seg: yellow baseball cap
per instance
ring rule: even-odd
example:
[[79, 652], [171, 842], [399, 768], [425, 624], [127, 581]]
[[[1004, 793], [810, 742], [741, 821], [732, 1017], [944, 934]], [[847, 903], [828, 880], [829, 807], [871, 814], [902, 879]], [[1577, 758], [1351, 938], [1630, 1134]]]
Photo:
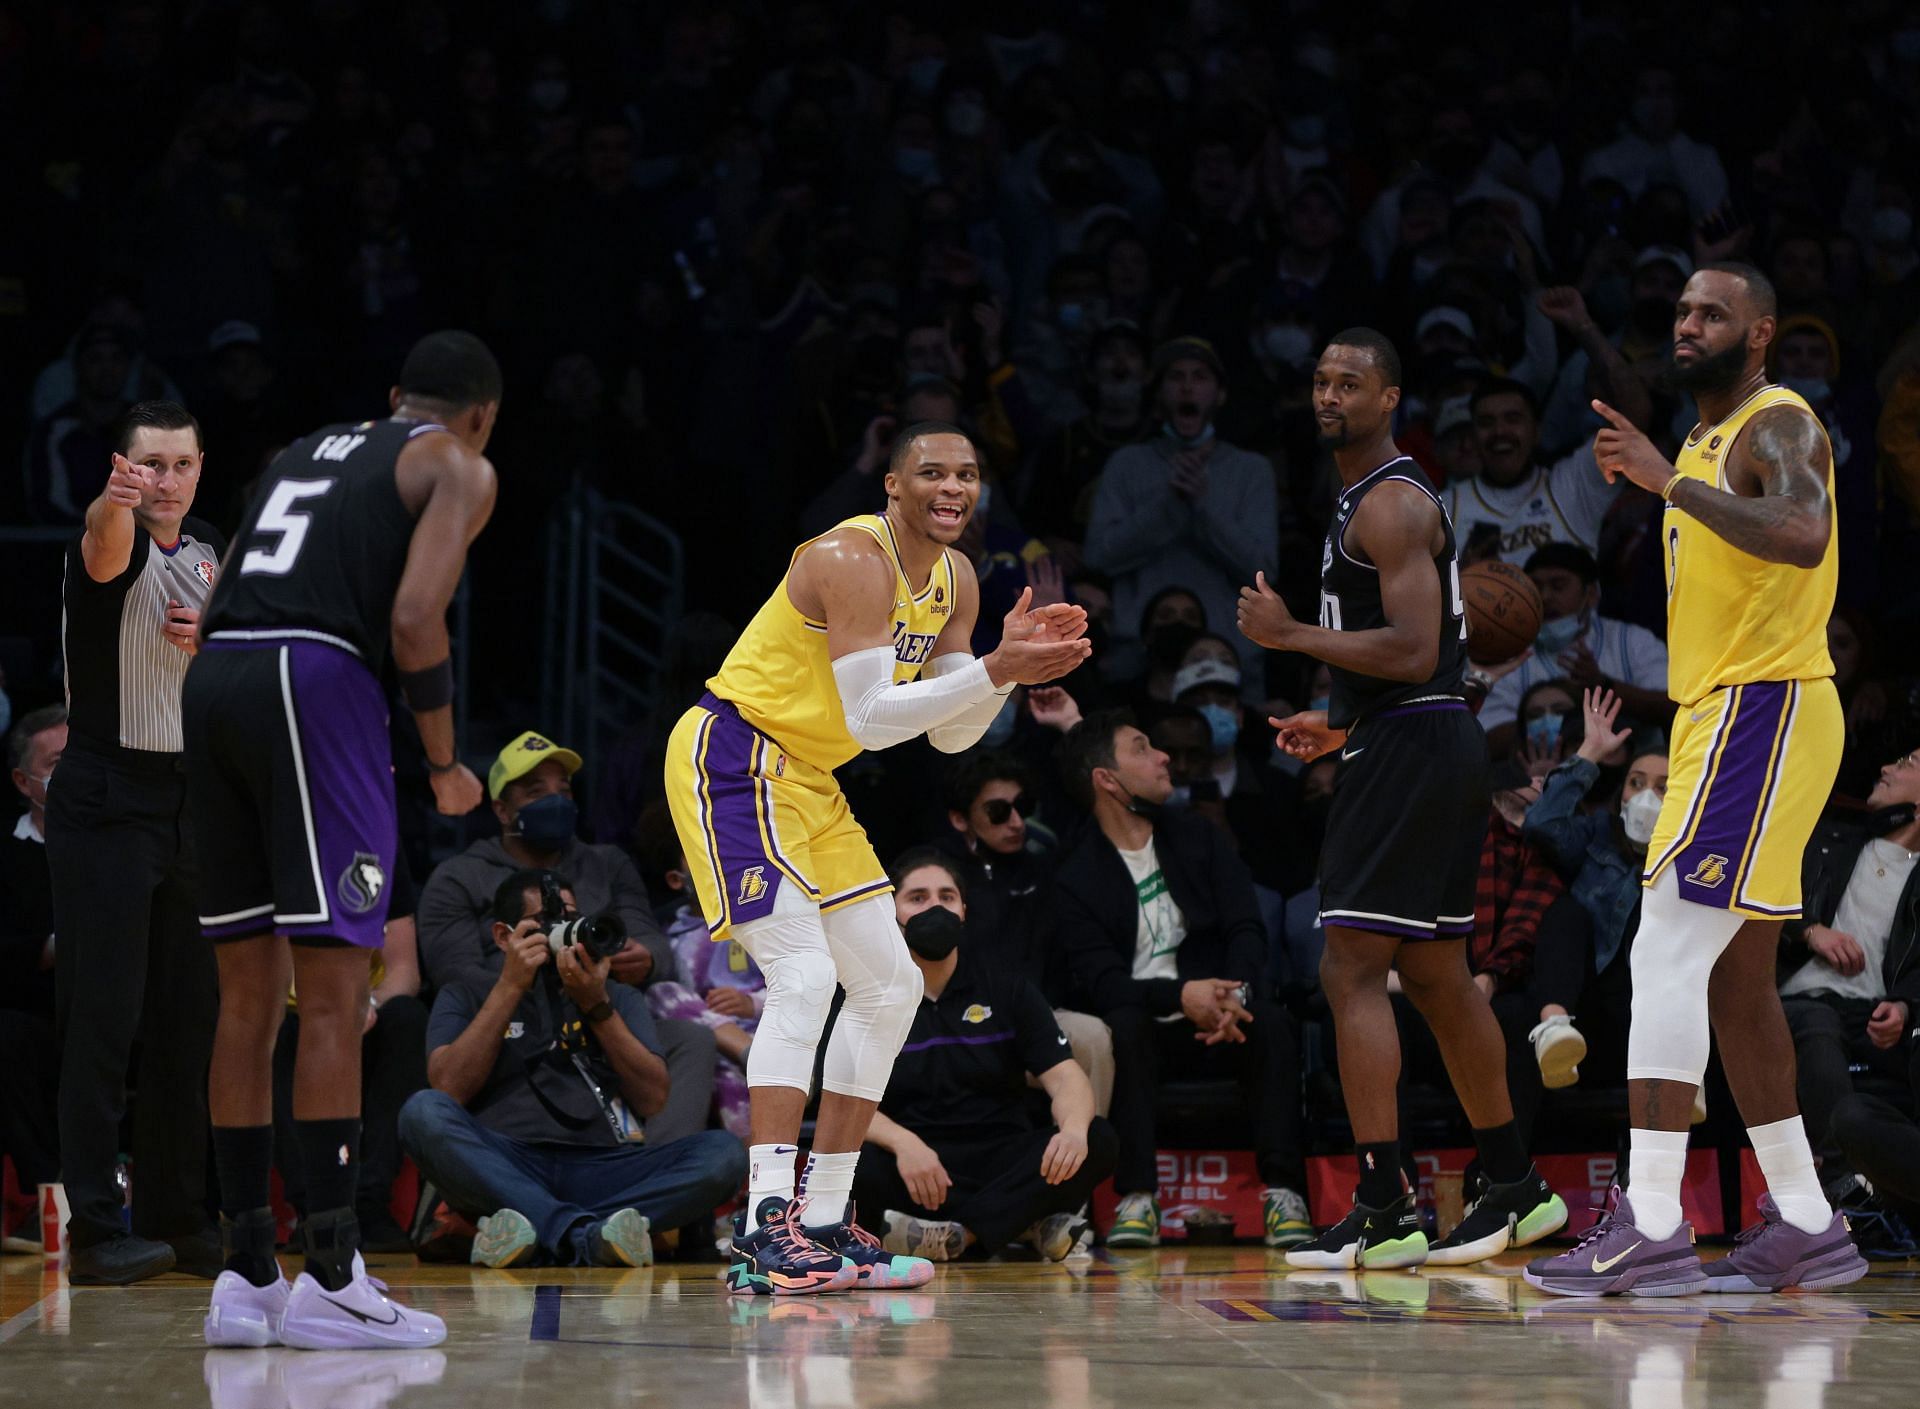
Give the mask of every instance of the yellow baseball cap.
[[490, 768], [488, 778], [489, 797], [498, 798], [505, 785], [524, 776], [546, 761], [560, 761], [570, 779], [584, 765], [581, 756], [571, 750], [559, 747], [543, 736], [533, 731], [527, 731], [516, 738], [502, 750]]

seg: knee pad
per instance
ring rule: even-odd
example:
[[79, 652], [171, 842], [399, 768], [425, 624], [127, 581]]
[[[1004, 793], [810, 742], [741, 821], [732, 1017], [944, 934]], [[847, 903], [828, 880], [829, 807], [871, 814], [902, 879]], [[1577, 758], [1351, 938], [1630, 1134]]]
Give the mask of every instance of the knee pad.
[[833, 1092], [878, 1101], [922, 995], [924, 982], [906, 947], [889, 895], [872, 897], [823, 916], [827, 942], [846, 998], [827, 1049], [822, 1085]]
[[1743, 924], [1742, 916], [1682, 900], [1671, 867], [1643, 894], [1640, 924], [1629, 956], [1633, 991], [1627, 1074], [1630, 1080], [1654, 1079], [1699, 1084], [1706, 1068], [1710, 1046], [1709, 985], [1714, 967]]
[[808, 916], [759, 920], [734, 927], [733, 935], [759, 967], [766, 980], [766, 1002], [748, 1057], [748, 1085], [774, 1085], [806, 1090], [810, 1089], [814, 1058], [836, 986], [835, 965], [817, 914]]

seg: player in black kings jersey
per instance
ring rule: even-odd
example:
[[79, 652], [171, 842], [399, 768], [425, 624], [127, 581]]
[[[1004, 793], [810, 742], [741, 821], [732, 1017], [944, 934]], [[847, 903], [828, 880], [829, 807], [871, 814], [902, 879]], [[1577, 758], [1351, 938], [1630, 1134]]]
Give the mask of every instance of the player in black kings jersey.
[[[1387, 339], [1370, 329], [1350, 329], [1325, 348], [1314, 374], [1314, 403], [1321, 439], [1332, 450], [1344, 488], [1325, 544], [1319, 625], [1301, 624], [1261, 577], [1241, 594], [1238, 625], [1251, 640], [1272, 649], [1304, 652], [1329, 664], [1331, 707], [1274, 721], [1280, 747], [1303, 762], [1340, 750], [1320, 869], [1321, 921], [1327, 936], [1320, 976], [1335, 1019], [1340, 1074], [1361, 1173], [1354, 1209], [1341, 1223], [1286, 1256], [1295, 1267], [1346, 1268], [1471, 1263], [1563, 1227], [1567, 1209], [1532, 1167], [1514, 1121], [1506, 1087], [1503, 1034], [1466, 964], [1466, 947], [1474, 929], [1476, 880], [1490, 806], [1485, 737], [1462, 698], [1466, 627], [1452, 527], [1425, 473], [1393, 444], [1390, 422], [1400, 397], [1400, 359]], [[1396, 1106], [1401, 1054], [1387, 980], [1397, 967], [1403, 990], [1432, 1028], [1474, 1132], [1487, 1182], [1461, 1227], [1429, 1249], [1401, 1172]]]
[[[386, 699], [379, 678], [390, 650], [424, 743], [438, 809], [459, 816], [480, 805], [482, 787], [454, 749], [447, 614], [469, 547], [493, 510], [495, 474], [484, 454], [502, 393], [494, 356], [470, 333], [439, 332], [422, 339], [406, 358], [387, 420], [330, 426], [289, 445], [264, 474], [201, 623], [203, 646], [184, 684], [183, 711], [189, 798], [202, 865], [201, 928], [217, 944], [221, 1005], [209, 1081], [227, 1258], [204, 1327], [208, 1344], [340, 1348], [438, 1345], [446, 1331], [439, 1318], [391, 1303], [364, 1274], [353, 1207], [359, 1134], [361, 1038], [369, 1017], [369, 950], [381, 947], [397, 838]], [[268, 1181], [272, 1154], [271, 1057], [292, 979], [302, 1013], [292, 1106], [308, 1188], [305, 1270], [289, 1288], [276, 1266]]]

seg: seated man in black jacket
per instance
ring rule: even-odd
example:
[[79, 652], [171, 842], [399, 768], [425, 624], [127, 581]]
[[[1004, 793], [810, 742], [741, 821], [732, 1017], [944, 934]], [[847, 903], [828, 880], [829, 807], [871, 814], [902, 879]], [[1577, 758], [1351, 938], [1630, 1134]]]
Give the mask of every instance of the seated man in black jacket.
[[1051, 836], [1029, 826], [1036, 790], [1025, 765], [1010, 753], [974, 751], [958, 759], [947, 780], [948, 819], [952, 830], [934, 844], [951, 859], [967, 894], [970, 944], [1033, 983], [1053, 1008], [1055, 1020], [1068, 1038], [1074, 1056], [1093, 1085], [1096, 1111], [1103, 1116], [1109, 1111], [1113, 1081], [1113, 1051], [1110, 1031], [1098, 1017], [1069, 1009], [1070, 977], [1065, 955], [1044, 912], [1056, 857]]
[[1824, 823], [1810, 841], [1803, 862], [1804, 919], [1789, 921], [1782, 930], [1781, 996], [1795, 1045], [1799, 1098], [1825, 1192], [1837, 1208], [1860, 1211], [1865, 1192], [1860, 1174], [1846, 1157], [1831, 1120], [1835, 1110], [1855, 1089], [1854, 1069], [1867, 1073], [1866, 1084], [1903, 1099], [1915, 1016], [1920, 1010], [1920, 824], [1913, 812], [1920, 799], [1920, 749], [1884, 768], [1867, 801], [1882, 819], [1897, 822], [1881, 835], [1843, 824]]
[[1240, 1083], [1265, 1194], [1265, 1242], [1288, 1247], [1313, 1237], [1306, 1206], [1300, 1095], [1300, 1038], [1292, 1015], [1269, 997], [1263, 962], [1265, 941], [1249, 873], [1223, 830], [1186, 812], [1162, 807], [1172, 788], [1166, 760], [1123, 710], [1088, 715], [1069, 735], [1062, 748], [1064, 778], [1095, 821], [1060, 863], [1053, 889], [1058, 941], [1066, 946], [1077, 994], [1111, 1028], [1117, 1068], [1111, 1113], [1121, 1144], [1114, 1185], [1121, 1198], [1108, 1246], [1156, 1246], [1159, 1238], [1154, 1097], [1161, 1075], [1233, 1076]]
[[639, 990], [609, 978], [616, 932], [597, 961], [576, 945], [555, 950], [548, 939], [555, 918], [577, 918], [571, 887], [552, 873], [527, 868], [502, 881], [494, 900], [494, 939], [505, 960], [497, 976], [462, 974], [438, 991], [427, 1032], [430, 1089], [413, 1095], [399, 1116], [401, 1143], [456, 1211], [479, 1219], [471, 1260], [495, 1268], [546, 1259], [565, 1265], [638, 1266], [652, 1262], [651, 1227], [674, 1229], [708, 1215], [737, 1189], [746, 1174], [746, 1150], [725, 1130], [703, 1130], [666, 1143], [642, 1143], [639, 1122], [666, 1103], [670, 1082], [645, 999]]
[[[973, 944], [962, 880], [949, 860], [930, 847], [901, 856], [891, 868], [897, 917], [924, 983], [924, 994], [889, 1081], [855, 1175], [854, 1197], [872, 1216], [884, 1209], [885, 1245], [896, 1254], [951, 1261], [973, 1247], [988, 1255], [1025, 1240], [1050, 1262], [1067, 1258], [1086, 1224], [1078, 1212], [1113, 1167], [1117, 1142], [1111, 1126], [1094, 1113], [1092, 1090], [1035, 985]], [[1037, 1080], [1051, 1102], [1051, 1121], [1041, 1126], [1029, 1114], [1028, 1076]]]

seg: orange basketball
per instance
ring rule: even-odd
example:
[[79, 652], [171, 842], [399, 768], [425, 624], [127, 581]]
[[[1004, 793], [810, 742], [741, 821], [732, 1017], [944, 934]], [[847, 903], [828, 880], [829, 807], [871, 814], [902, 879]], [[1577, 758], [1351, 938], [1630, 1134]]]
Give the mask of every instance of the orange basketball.
[[1460, 573], [1460, 583], [1468, 624], [1468, 650], [1471, 661], [1485, 666], [1513, 659], [1535, 641], [1543, 619], [1543, 606], [1538, 589], [1519, 566], [1496, 560], [1473, 564]]

